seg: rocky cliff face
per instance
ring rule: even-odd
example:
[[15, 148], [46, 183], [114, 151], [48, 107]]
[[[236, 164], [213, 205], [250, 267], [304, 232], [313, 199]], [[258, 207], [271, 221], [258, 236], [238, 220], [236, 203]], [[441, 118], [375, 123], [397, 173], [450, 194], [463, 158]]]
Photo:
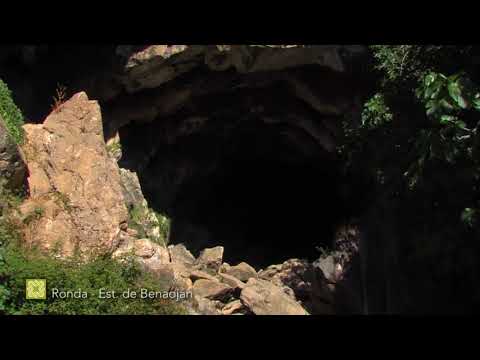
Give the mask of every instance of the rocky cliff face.
[[20, 207], [24, 217], [37, 216], [26, 229], [25, 238], [28, 243], [38, 244], [42, 248], [52, 250], [57, 247], [60, 255], [73, 255], [76, 251], [86, 255], [112, 252], [118, 245], [121, 229], [126, 227], [128, 215], [121, 190], [119, 169], [115, 161], [108, 157], [103, 137], [101, 112], [97, 102], [89, 100], [85, 93], [78, 93], [50, 114], [43, 124], [36, 125], [28, 124], [24, 126], [26, 141], [22, 147], [29, 172], [28, 183], [31, 197]]

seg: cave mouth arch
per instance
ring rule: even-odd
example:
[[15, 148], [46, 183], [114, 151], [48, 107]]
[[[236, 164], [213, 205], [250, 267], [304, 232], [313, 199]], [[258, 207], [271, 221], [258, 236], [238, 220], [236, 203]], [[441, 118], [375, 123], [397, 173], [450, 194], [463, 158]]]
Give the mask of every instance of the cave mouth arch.
[[[313, 261], [321, 255], [317, 247], [328, 247], [332, 245], [334, 231], [342, 216], [341, 179], [338, 161], [333, 153], [329, 153], [301, 128], [281, 123], [269, 124], [257, 118], [250, 118], [224, 131], [228, 120], [222, 119], [220, 128], [213, 121], [201, 131], [176, 138], [174, 142], [162, 141], [160, 134], [166, 132], [157, 123], [145, 124], [132, 123], [119, 130], [124, 155], [119, 165], [137, 171], [145, 197], [154, 210], [167, 213], [172, 220], [169, 243], [174, 244], [183, 243], [196, 257], [205, 247], [224, 246], [224, 261], [234, 264], [244, 261], [259, 269], [292, 258], [303, 258]], [[148, 151], [154, 146], [156, 153], [146, 160]]]

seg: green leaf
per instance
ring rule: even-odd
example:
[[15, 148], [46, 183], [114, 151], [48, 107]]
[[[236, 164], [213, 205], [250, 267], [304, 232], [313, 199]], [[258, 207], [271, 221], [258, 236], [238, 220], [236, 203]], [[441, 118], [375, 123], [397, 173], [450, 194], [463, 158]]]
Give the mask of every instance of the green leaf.
[[440, 105], [446, 109], [449, 110], [454, 110], [455, 108], [448, 100], [444, 99], [443, 99], [441, 100], [440, 101]]
[[473, 100], [473, 105], [476, 110], [480, 110], [480, 98], [477, 98]]
[[456, 82], [462, 75], [462, 73], [456, 73], [458, 74], [454, 74], [448, 77], [447, 80], [450, 82]]
[[466, 123], [460, 120], [456, 120], [458, 121], [455, 121], [455, 125], [459, 128], [463, 130], [467, 130]]
[[468, 226], [472, 226], [474, 222], [474, 220], [476, 213], [475, 209], [469, 208], [465, 208], [462, 213], [461, 216], [461, 221], [468, 225]]
[[429, 100], [426, 105], [427, 111], [427, 116], [434, 115], [432, 114], [436, 113], [439, 108], [439, 103], [433, 100]]
[[426, 86], [430, 86], [435, 80], [436, 79], [436, 75], [435, 73], [432, 73], [428, 74], [425, 78], [425, 82]]
[[456, 117], [449, 115], [442, 115], [440, 121], [441, 124], [445, 124], [454, 122], [456, 119]]
[[467, 103], [463, 97], [462, 94], [462, 90], [459, 83], [457, 82], [452, 82], [448, 84], [448, 90], [449, 94], [453, 100], [457, 103], [457, 105], [463, 109], [465, 109], [468, 107]]

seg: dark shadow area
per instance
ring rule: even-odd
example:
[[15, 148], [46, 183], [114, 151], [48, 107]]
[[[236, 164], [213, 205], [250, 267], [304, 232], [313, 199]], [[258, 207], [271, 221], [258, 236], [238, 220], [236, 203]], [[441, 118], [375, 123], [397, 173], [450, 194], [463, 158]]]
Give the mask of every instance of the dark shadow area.
[[[226, 137], [217, 131], [206, 131], [200, 135], [186, 136], [169, 145], [161, 143], [161, 129], [151, 125], [131, 125], [121, 130], [122, 146], [126, 155], [119, 165], [131, 168], [135, 165], [140, 177], [144, 194], [152, 207], [168, 214], [172, 219], [170, 243], [184, 243], [196, 256], [203, 248], [221, 245], [225, 247], [225, 261], [233, 264], [245, 261], [258, 268], [285, 261], [290, 258], [304, 258], [314, 261], [319, 255], [318, 246], [327, 247], [332, 244], [334, 229], [343, 212], [340, 191], [341, 180], [336, 159], [324, 150], [300, 129], [289, 126], [265, 124], [258, 120], [252, 119], [239, 126]], [[146, 149], [157, 146], [155, 154], [147, 160]]]
[[[281, 161], [253, 159], [230, 159], [212, 176], [199, 181], [193, 181], [181, 190], [173, 211], [173, 216], [186, 217], [194, 223], [204, 226], [211, 231], [210, 246], [221, 244], [226, 247], [225, 260], [232, 262], [247, 261], [259, 267], [280, 262], [293, 257], [314, 259], [319, 256], [314, 246], [330, 244], [333, 234], [335, 195], [333, 179], [312, 164], [302, 166], [298, 164], [289, 164]], [[200, 250], [205, 244], [188, 243], [194, 252]]]
[[18, 45], [4, 46], [0, 47], [0, 72], [2, 80], [7, 84], [12, 93], [13, 99], [25, 117], [25, 122], [34, 123], [41, 123], [50, 114], [56, 93], [59, 84], [66, 87], [65, 100], [80, 91], [85, 91], [91, 99], [99, 99], [101, 94], [96, 87], [96, 81], [92, 75], [97, 74], [108, 73], [112, 67], [112, 59], [115, 47], [114, 45], [96, 44], [89, 45], [85, 44], [39, 44], [34, 46]]

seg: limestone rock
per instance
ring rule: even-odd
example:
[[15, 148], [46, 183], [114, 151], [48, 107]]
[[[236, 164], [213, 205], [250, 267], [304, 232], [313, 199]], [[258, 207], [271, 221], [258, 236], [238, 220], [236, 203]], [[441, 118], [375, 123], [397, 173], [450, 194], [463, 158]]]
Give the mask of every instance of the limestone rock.
[[[150, 258], [154, 255], [156, 251], [155, 246], [157, 244], [153, 244], [149, 239], [140, 239], [136, 241], [135, 242], [135, 255], [140, 257], [143, 258]], [[167, 255], [168, 257], [168, 252]]]
[[219, 268], [219, 273], [225, 273], [231, 266], [227, 263], [223, 263]]
[[247, 309], [243, 303], [239, 300], [235, 300], [225, 305], [222, 309], [222, 314], [225, 315], [229, 315], [241, 313], [245, 313]]
[[184, 266], [180, 264], [172, 263], [166, 264], [162, 264], [158, 262], [150, 261], [152, 262], [145, 262], [145, 270], [152, 272], [160, 281], [163, 287], [170, 289], [175, 289], [183, 291], [192, 291], [193, 284], [190, 278], [191, 270]]
[[193, 292], [195, 296], [198, 296], [212, 300], [220, 300], [228, 298], [232, 293], [234, 289], [229, 286], [224, 284], [217, 281], [208, 280], [204, 279], [200, 279], [195, 282], [193, 286]]
[[194, 282], [201, 279], [215, 281], [219, 281], [216, 277], [209, 274], [203, 271], [199, 270], [193, 270], [191, 274], [190, 275], [190, 279]]
[[84, 256], [89, 256], [113, 252], [118, 245], [121, 226], [127, 222], [128, 215], [121, 188], [119, 170], [116, 162], [108, 156], [104, 142], [101, 112], [97, 102], [89, 100], [86, 93], [82, 92], [75, 95], [50, 114], [42, 124], [30, 124], [24, 125], [26, 141], [22, 147], [29, 172], [28, 182], [30, 197], [23, 206], [23, 210], [30, 208], [34, 202], [42, 214], [25, 231], [26, 243], [39, 245], [40, 249], [51, 250], [56, 248], [61, 256], [68, 256], [77, 251]]
[[[127, 57], [123, 75], [121, 78], [123, 84], [128, 92], [135, 92], [147, 88], [154, 88], [159, 86], [198, 66], [198, 61], [195, 56], [202, 51], [201, 47], [196, 46], [176, 45], [152, 45], [140, 51], [134, 52], [124, 46], [116, 51]], [[173, 55], [178, 55], [172, 59], [168, 59]]]
[[128, 208], [132, 208], [136, 206], [142, 205], [145, 201], [137, 174], [134, 172], [126, 169], [120, 168], [120, 174], [123, 196], [124, 194], [125, 203]]
[[279, 287], [267, 281], [260, 279], [251, 278], [247, 283], [244, 289], [242, 290], [240, 298], [243, 304], [245, 304], [255, 315], [309, 315], [303, 307], [290, 297]]
[[230, 268], [224, 272], [227, 274], [233, 276], [240, 280], [244, 282], [248, 281], [249, 279], [253, 277], [257, 277], [257, 273], [255, 269], [248, 264], [244, 262], [242, 262], [238, 264], [239, 265], [228, 267]]
[[218, 275], [223, 283], [224, 283], [230, 286], [236, 290], [236, 291], [240, 291], [241, 290], [245, 287], [245, 283], [230, 275], [223, 273], [219, 273]]
[[196, 264], [202, 269], [217, 272], [222, 263], [224, 248], [221, 246], [216, 246], [218, 247], [204, 249], [200, 254], [196, 262]]
[[4, 121], [0, 116], [0, 180], [5, 182], [3, 185], [10, 189], [18, 189], [23, 186], [26, 175], [26, 167], [19, 150], [8, 134], [3, 122]]
[[336, 279], [336, 267], [335, 260], [333, 256], [329, 256], [321, 258], [314, 263], [314, 266], [316, 266], [320, 268], [327, 279], [331, 281], [335, 281]]
[[128, 235], [134, 238], [138, 238], [138, 234], [139, 235], [137, 230], [133, 229], [127, 227], [126, 232]]
[[194, 282], [197, 280], [203, 279], [208, 280], [214, 281], [218, 281], [218, 279], [211, 275], [207, 273], [200, 270], [194, 270], [190, 275], [190, 279]]
[[279, 265], [270, 266], [266, 269], [259, 272], [259, 277], [285, 289], [289, 295], [302, 303], [311, 313], [320, 314], [333, 312], [333, 294], [331, 290], [328, 286], [328, 282], [321, 270], [317, 268], [307, 261], [296, 259], [290, 259]]
[[222, 315], [222, 314], [219, 309], [220, 308], [221, 308], [222, 303], [216, 300], [210, 300], [206, 298], [198, 296], [194, 296], [194, 307], [198, 314], [203, 315]]
[[119, 77], [128, 92], [132, 93], [148, 88], [155, 88], [201, 65], [205, 65], [213, 71], [223, 71], [233, 68], [239, 73], [248, 73], [270, 71], [276, 71], [308, 65], [318, 65], [340, 73], [346, 71], [345, 57], [341, 54], [347, 53], [352, 57], [365, 53], [364, 47], [352, 45], [323, 45], [307, 46], [297, 45], [283, 46], [261, 45], [151, 45], [138, 49], [130, 45], [117, 46], [117, 54], [125, 60], [124, 71]]
[[168, 246], [168, 250], [170, 254], [171, 260], [172, 262], [185, 264], [186, 265], [193, 265], [195, 262], [195, 258], [187, 248], [182, 244], [178, 244], [176, 245], [172, 245]]
[[165, 247], [153, 242], [149, 239], [136, 239], [131, 237], [127, 235], [119, 247], [112, 255], [112, 257], [121, 259], [127, 256], [132, 256], [139, 262], [142, 267], [148, 271], [155, 271], [160, 266], [170, 264], [170, 259], [168, 251]]

